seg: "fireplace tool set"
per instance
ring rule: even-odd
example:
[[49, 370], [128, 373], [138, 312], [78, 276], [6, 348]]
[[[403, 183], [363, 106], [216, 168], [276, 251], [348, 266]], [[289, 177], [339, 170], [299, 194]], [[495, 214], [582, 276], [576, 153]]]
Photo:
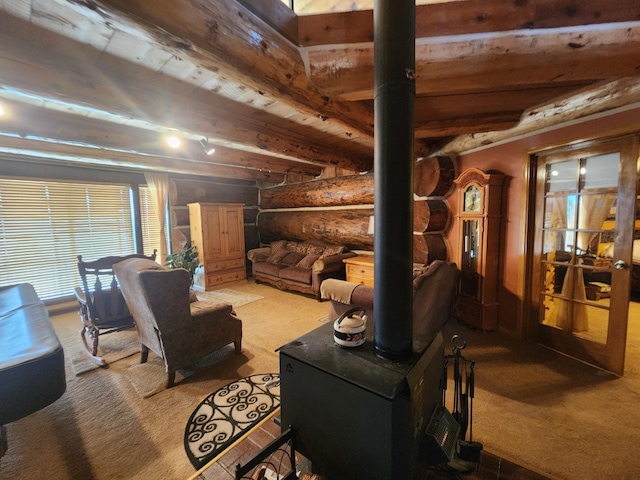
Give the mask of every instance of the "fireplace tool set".
[[[460, 425], [457, 451], [455, 456], [454, 463], [456, 459], [466, 463], [477, 464], [483, 447], [481, 443], [473, 441], [473, 407], [475, 375], [474, 370], [475, 362], [464, 357], [461, 352], [466, 346], [466, 340], [458, 335], [454, 335], [451, 340], [453, 346], [451, 355], [446, 355], [443, 370], [443, 393], [442, 404], [446, 406], [446, 399], [448, 372], [450, 363], [453, 362], [453, 371], [454, 387], [451, 416]], [[469, 441], [465, 440], [469, 432]]]

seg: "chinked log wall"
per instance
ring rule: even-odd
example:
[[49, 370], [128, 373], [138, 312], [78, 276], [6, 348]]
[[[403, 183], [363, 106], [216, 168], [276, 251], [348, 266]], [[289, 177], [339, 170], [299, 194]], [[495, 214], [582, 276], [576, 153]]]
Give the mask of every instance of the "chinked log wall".
[[[262, 189], [260, 193], [260, 212], [257, 219], [260, 242], [265, 245], [275, 240], [284, 239], [299, 241], [319, 240], [332, 244], [346, 245], [351, 249], [373, 251], [373, 236], [368, 234], [369, 218], [374, 212], [374, 173], [360, 175], [346, 176]], [[451, 215], [445, 198], [451, 191], [456, 174], [455, 160], [449, 157], [434, 157], [424, 159], [416, 163], [414, 174], [414, 191], [416, 198], [414, 205], [414, 263], [425, 263], [438, 259], [448, 259], [448, 252], [444, 232], [448, 227]]]

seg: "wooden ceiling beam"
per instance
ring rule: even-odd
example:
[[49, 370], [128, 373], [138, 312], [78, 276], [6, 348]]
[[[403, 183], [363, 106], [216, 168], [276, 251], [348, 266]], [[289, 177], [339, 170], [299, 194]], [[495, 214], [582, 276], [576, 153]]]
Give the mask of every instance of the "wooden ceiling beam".
[[283, 102], [306, 114], [314, 115], [341, 125], [345, 136], [349, 133], [365, 136], [373, 136], [373, 113], [356, 103], [338, 101], [323, 95], [308, 78], [300, 53], [296, 47], [235, 0], [217, 0], [213, 2], [194, 2], [190, 0], [94, 0], [84, 8], [99, 12], [110, 26], [126, 30], [132, 26], [141, 29], [158, 43], [164, 45], [171, 45], [204, 67], [215, 69], [255, 91], [260, 91], [273, 100]]
[[[590, 24], [599, 24], [635, 21], [640, 21], [640, 6], [636, 0], [594, 0], [568, 1], [546, 0], [505, 2], [504, 0], [465, 0], [416, 6], [416, 37], [421, 38], [547, 28], [559, 28]], [[363, 10], [346, 12], [298, 16], [298, 43], [304, 47], [323, 45], [365, 43], [373, 41], [373, 10]]]
[[416, 138], [429, 138], [501, 130], [513, 127], [520, 121], [522, 113], [533, 105], [543, 104], [550, 99], [566, 95], [585, 86], [584, 83], [570, 82], [566, 84], [553, 85], [542, 85], [520, 90], [505, 90], [490, 92], [417, 97], [415, 101], [415, 120]]
[[169, 159], [173, 161], [185, 160], [191, 162], [211, 163], [254, 170], [283, 173], [293, 173], [316, 176], [322, 172], [323, 167], [307, 163], [283, 160], [277, 157], [249, 153], [239, 150], [218, 146], [213, 156], [207, 156], [199, 139], [182, 138], [183, 144], [180, 149], [172, 150], [165, 142], [166, 133], [138, 128], [127, 124], [118, 124], [35, 106], [2, 100], [3, 107], [10, 112], [0, 123], [0, 135], [7, 137], [37, 139], [51, 144], [74, 145], [109, 152], [116, 151], [133, 155], [141, 155], [143, 165], [147, 156]]
[[94, 147], [54, 143], [33, 139], [29, 139], [0, 136], [0, 153], [7, 158], [43, 161], [56, 163], [101, 166], [160, 172], [186, 174], [225, 178], [230, 178], [281, 183], [285, 178], [285, 174], [245, 168], [238, 168], [185, 159], [162, 156], [142, 155], [138, 153], [125, 152]]
[[477, 148], [525, 135], [566, 122], [578, 120], [582, 118], [634, 104], [640, 104], [640, 75], [603, 83], [597, 86], [588, 88], [569, 94], [557, 99], [551, 104], [539, 106], [529, 109], [523, 114], [521, 122], [516, 126], [507, 130], [464, 135], [442, 142], [440, 146], [433, 145], [432, 155], [456, 155]]
[[[0, 38], [3, 48], [0, 52], [0, 85], [47, 98], [108, 112], [122, 121], [132, 119], [152, 124], [159, 130], [175, 129], [201, 135], [214, 144], [242, 150], [247, 154], [279, 157], [291, 161], [300, 160], [322, 166], [342, 165], [355, 170], [368, 170], [373, 155], [368, 148], [354, 144], [358, 150], [349, 151], [340, 146], [312, 143], [312, 126], [302, 127], [259, 110], [235, 103], [211, 92], [145, 69], [106, 54], [99, 55], [96, 50], [29, 24], [10, 21], [0, 19]], [[305, 130], [306, 134], [295, 134], [296, 130]]]
[[[416, 42], [416, 95], [422, 95], [490, 90], [498, 85], [502, 88], [529, 86], [557, 82], [592, 82], [637, 74], [640, 69], [640, 23], [632, 25], [614, 26], [592, 31], [568, 32], [547, 32], [543, 34], [527, 35], [509, 33], [486, 38], [474, 38], [443, 42]], [[328, 95], [350, 100], [369, 99], [373, 97], [373, 44], [312, 50], [308, 54], [310, 76], [314, 83]]]

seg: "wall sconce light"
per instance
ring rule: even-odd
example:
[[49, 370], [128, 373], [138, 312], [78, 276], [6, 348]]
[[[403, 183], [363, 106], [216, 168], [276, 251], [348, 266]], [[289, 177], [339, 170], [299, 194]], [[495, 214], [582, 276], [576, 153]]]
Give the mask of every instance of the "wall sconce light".
[[215, 154], [215, 148], [209, 146], [208, 141], [208, 139], [204, 138], [203, 137], [200, 141], [201, 146], [202, 146], [207, 156], [208, 155], [212, 155], [214, 152]]
[[373, 216], [369, 216], [368, 234], [371, 235], [375, 234], [374, 233], [374, 216], [372, 215]]

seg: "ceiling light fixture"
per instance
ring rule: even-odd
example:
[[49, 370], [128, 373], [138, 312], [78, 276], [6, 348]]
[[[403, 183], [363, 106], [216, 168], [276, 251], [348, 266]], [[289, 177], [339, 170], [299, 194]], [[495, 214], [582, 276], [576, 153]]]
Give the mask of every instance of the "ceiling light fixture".
[[180, 138], [176, 136], [172, 135], [168, 137], [167, 137], [166, 141], [168, 145], [172, 148], [176, 149], [180, 147], [182, 142]]
[[202, 146], [207, 156], [208, 155], [212, 155], [214, 152], [215, 154], [215, 148], [209, 146], [208, 141], [208, 139], [204, 138], [203, 137], [200, 141], [201, 146]]

